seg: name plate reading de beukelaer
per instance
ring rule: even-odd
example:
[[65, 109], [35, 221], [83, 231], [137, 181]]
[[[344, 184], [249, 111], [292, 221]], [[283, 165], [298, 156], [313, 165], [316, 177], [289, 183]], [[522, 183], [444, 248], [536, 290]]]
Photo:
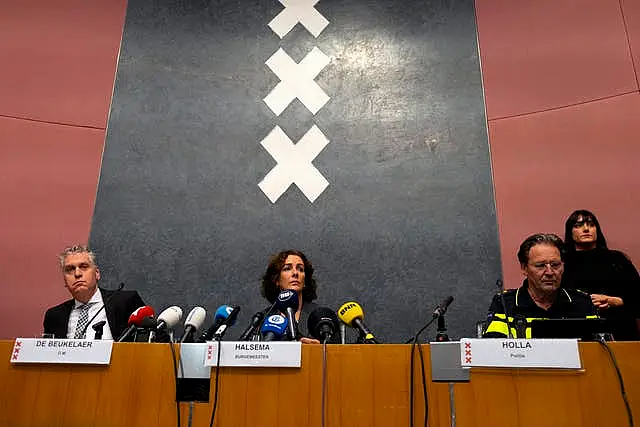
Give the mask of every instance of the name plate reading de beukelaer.
[[16, 338], [10, 360], [11, 363], [40, 363], [63, 364], [82, 364], [105, 365], [109, 365], [112, 349], [113, 341], [107, 340], [44, 339], [30, 338]]
[[219, 343], [214, 341], [212, 342], [207, 342], [207, 349], [205, 355], [205, 366], [217, 366], [218, 345], [221, 344], [220, 366], [229, 367], [290, 367], [299, 368], [301, 365], [301, 342], [223, 342]]
[[477, 367], [531, 368], [546, 368], [581, 369], [581, 363], [577, 339], [497, 339], [460, 339], [461, 364], [462, 368]]

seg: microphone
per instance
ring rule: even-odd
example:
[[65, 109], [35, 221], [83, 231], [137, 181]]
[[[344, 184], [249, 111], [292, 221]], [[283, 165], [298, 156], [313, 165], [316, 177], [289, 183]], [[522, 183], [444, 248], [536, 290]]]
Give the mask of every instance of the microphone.
[[247, 341], [251, 340], [256, 331], [260, 326], [265, 317], [265, 313], [263, 311], [259, 311], [252, 316], [251, 322], [248, 327], [244, 330], [238, 339], [238, 341]]
[[128, 327], [118, 338], [115, 342], [122, 342], [130, 336], [134, 332], [136, 328], [141, 326], [141, 322], [146, 318], [155, 316], [155, 312], [153, 308], [149, 306], [143, 306], [136, 309], [130, 316], [128, 320]]
[[280, 339], [286, 333], [288, 324], [288, 319], [280, 315], [276, 314], [268, 317], [264, 323], [261, 328], [262, 340], [265, 341], [275, 341]]
[[218, 341], [222, 339], [227, 329], [234, 324], [240, 310], [240, 306], [233, 306], [231, 311], [228, 316], [224, 319], [219, 327], [215, 332], [213, 336], [213, 339]]
[[288, 321], [288, 328], [287, 332], [290, 340], [296, 340], [298, 335], [297, 330], [297, 323], [295, 319], [295, 313], [299, 307], [299, 301], [297, 292], [289, 290], [282, 290], [279, 294], [275, 302], [276, 309], [283, 313], [285, 313]]
[[101, 340], [103, 335], [103, 329], [106, 322], [107, 321], [103, 320], [99, 322], [98, 322], [92, 326], [92, 327], [94, 331], [94, 340]]
[[197, 306], [192, 309], [187, 317], [185, 321], [185, 327], [184, 332], [180, 340], [180, 343], [189, 342], [194, 342], [193, 335], [201, 328], [204, 322], [206, 315], [206, 311], [204, 308]]
[[437, 318], [443, 316], [446, 312], [448, 307], [452, 302], [454, 298], [452, 297], [454, 296], [448, 296], [443, 300], [441, 304], [437, 306], [433, 313], [433, 318]]
[[336, 314], [334, 311], [326, 307], [318, 307], [310, 314], [307, 323], [307, 325], [309, 332], [313, 338], [317, 339], [323, 343], [328, 342], [336, 332], [338, 332], [340, 327], [340, 323]]
[[357, 302], [351, 301], [352, 302], [347, 302], [340, 307], [338, 311], [338, 316], [342, 322], [359, 330], [365, 344], [377, 344], [378, 342], [375, 338], [372, 332], [368, 329], [363, 320], [364, 318], [364, 313], [361, 306]]
[[91, 323], [105, 307], [111, 300], [115, 295], [125, 287], [125, 283], [121, 282], [117, 289], [104, 301], [102, 306], [92, 317], [84, 327], [83, 331], [82, 336], [86, 336], [86, 332], [88, 328]]
[[182, 309], [177, 306], [171, 306], [163, 311], [158, 317], [157, 322], [156, 330], [160, 331], [166, 329], [170, 330], [174, 329], [182, 317]]
[[203, 332], [198, 340], [198, 342], [202, 343], [211, 340], [214, 334], [219, 328], [222, 323], [230, 314], [233, 310], [233, 307], [226, 305], [221, 305], [216, 311], [214, 315], [214, 322], [207, 330]]

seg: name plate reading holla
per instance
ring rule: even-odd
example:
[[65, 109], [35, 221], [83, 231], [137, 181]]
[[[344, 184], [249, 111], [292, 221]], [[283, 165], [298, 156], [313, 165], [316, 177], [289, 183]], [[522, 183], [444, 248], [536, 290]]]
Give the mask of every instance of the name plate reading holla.
[[219, 343], [214, 341], [212, 342], [207, 342], [207, 348], [204, 362], [205, 366], [217, 366], [218, 345], [221, 344], [220, 366], [229, 367], [292, 367], [299, 368], [301, 365], [301, 342], [223, 342]]
[[10, 360], [11, 363], [40, 363], [63, 364], [87, 364], [108, 365], [110, 362], [113, 341], [106, 340], [45, 339], [29, 338], [16, 338]]
[[533, 368], [547, 368], [580, 369], [581, 365], [578, 344], [578, 340], [574, 339], [460, 339], [461, 364], [462, 368], [477, 367]]

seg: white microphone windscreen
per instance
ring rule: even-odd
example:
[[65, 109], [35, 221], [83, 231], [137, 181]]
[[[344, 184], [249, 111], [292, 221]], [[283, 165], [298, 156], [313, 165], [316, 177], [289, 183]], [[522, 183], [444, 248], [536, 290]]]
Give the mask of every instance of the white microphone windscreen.
[[197, 306], [192, 309], [187, 317], [185, 321], [185, 327], [189, 325], [193, 326], [197, 331], [201, 328], [205, 320], [206, 315], [206, 311], [204, 308]]
[[179, 322], [182, 317], [182, 309], [177, 306], [171, 306], [163, 311], [158, 317], [158, 322], [165, 322], [167, 329], [173, 329]]

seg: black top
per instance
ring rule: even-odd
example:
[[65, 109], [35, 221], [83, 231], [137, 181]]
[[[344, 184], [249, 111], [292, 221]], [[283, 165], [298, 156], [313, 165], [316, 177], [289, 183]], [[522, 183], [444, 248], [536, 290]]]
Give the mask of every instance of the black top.
[[608, 319], [611, 326], [615, 340], [636, 340], [640, 338], [635, 319], [640, 318], [640, 276], [632, 263], [622, 252], [608, 249], [595, 249], [587, 251], [573, 251], [568, 253], [565, 258], [565, 268], [562, 280], [563, 286], [568, 288], [579, 289], [589, 294], [601, 294], [623, 298], [624, 305], [620, 307], [611, 307], [598, 313], [603, 317]]
[[522, 286], [517, 289], [508, 290], [494, 296], [489, 309], [488, 325], [483, 336], [488, 337], [506, 337], [506, 325], [504, 319], [505, 314], [510, 320], [520, 318], [526, 322], [526, 328], [530, 329], [530, 324], [527, 319], [535, 318], [540, 319], [585, 318], [596, 315], [596, 310], [589, 295], [580, 291], [561, 287], [553, 304], [546, 310], [538, 306], [531, 297], [528, 291], [528, 282], [525, 278]]
[[563, 318], [582, 318], [596, 314], [596, 310], [589, 296], [585, 293], [577, 290], [560, 288], [556, 299], [549, 309], [546, 310], [538, 306], [531, 297], [528, 291], [528, 282], [526, 279], [520, 288], [504, 291], [501, 297], [500, 293], [494, 297], [489, 310], [492, 313], [505, 313], [502, 302], [503, 298], [507, 309], [508, 316], [520, 315], [529, 318], [550, 318], [554, 319]]
[[[313, 302], [304, 302], [300, 313], [300, 317], [297, 323], [297, 328], [299, 337], [307, 337], [312, 338], [312, 336], [308, 330], [308, 323], [309, 315], [317, 308], [321, 306]], [[339, 328], [337, 333], [332, 336], [328, 342], [332, 344], [341, 344], [341, 338]], [[274, 308], [267, 313], [270, 307], [266, 307], [263, 311], [265, 314], [265, 318], [270, 315], [277, 314], [281, 314]], [[259, 334], [259, 330], [256, 332]]]

